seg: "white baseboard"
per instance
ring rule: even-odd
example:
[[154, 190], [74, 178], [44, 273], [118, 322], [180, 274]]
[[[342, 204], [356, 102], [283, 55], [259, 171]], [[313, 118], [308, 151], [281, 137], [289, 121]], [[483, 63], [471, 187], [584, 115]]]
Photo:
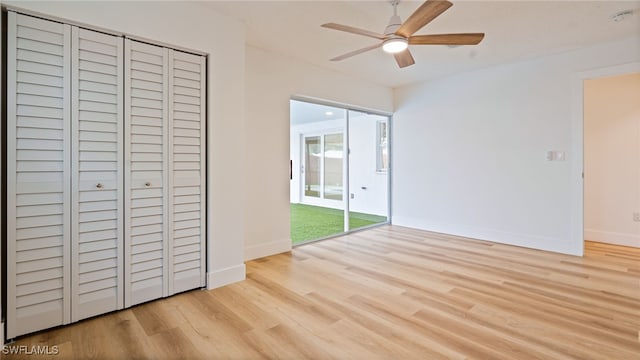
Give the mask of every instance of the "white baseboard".
[[569, 238], [557, 238], [547, 237], [529, 234], [515, 233], [494, 229], [489, 229], [473, 227], [461, 224], [438, 224], [419, 219], [397, 216], [393, 216], [392, 221], [393, 225], [403, 226], [428, 231], [465, 237], [481, 240], [542, 250], [578, 256], [583, 256], [583, 242], [573, 244]]
[[227, 285], [237, 282], [245, 280], [246, 276], [246, 268], [244, 263], [235, 266], [229, 267], [211, 272], [207, 273], [207, 289], [213, 289]]
[[250, 246], [245, 247], [245, 261], [256, 259], [285, 252], [290, 251], [292, 247], [292, 243], [290, 239], [283, 239], [285, 240], [272, 241], [267, 243]]
[[640, 235], [631, 234], [614, 232], [597, 230], [593, 229], [585, 229], [584, 234], [585, 240], [607, 243], [618, 245], [640, 248]]

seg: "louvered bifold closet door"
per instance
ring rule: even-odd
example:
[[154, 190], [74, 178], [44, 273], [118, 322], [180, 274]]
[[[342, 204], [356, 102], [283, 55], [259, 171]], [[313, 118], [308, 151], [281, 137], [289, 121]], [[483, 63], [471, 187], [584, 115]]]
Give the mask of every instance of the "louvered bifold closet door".
[[128, 214], [125, 218], [125, 306], [130, 306], [168, 295], [168, 232], [167, 227], [168, 211], [167, 182], [168, 120], [168, 49], [125, 39], [125, 208]]
[[16, 336], [70, 322], [70, 200], [70, 82], [70, 26], [8, 12], [7, 62], [7, 280], [7, 338]]
[[205, 286], [205, 131], [206, 57], [170, 50], [169, 63], [169, 115], [169, 207], [170, 211], [169, 228], [169, 237], [171, 245], [169, 251], [170, 266], [169, 281], [169, 290], [171, 294]]
[[119, 309], [123, 306], [123, 179], [123, 38], [74, 27], [72, 31], [72, 172], [72, 320], [74, 321]]

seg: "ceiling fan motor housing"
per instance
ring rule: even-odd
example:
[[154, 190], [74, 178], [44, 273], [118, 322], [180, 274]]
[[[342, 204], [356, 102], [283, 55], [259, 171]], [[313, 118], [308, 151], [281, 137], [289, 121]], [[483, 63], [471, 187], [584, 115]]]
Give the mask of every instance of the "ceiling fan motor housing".
[[402, 21], [399, 15], [393, 15], [390, 19], [390, 20], [385, 30], [384, 34], [387, 36], [393, 35], [402, 24]]

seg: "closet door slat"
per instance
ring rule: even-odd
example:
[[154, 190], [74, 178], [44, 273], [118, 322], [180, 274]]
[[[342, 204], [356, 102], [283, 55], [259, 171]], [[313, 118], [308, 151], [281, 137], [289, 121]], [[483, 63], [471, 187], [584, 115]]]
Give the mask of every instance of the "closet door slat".
[[70, 183], [70, 110], [71, 26], [18, 14], [10, 11], [8, 15], [7, 60], [7, 272], [7, 337], [10, 338], [70, 322]]
[[[72, 33], [72, 170], [73, 174], [72, 195], [72, 320], [76, 321], [89, 317], [123, 308], [123, 221], [124, 217], [123, 176], [123, 76], [123, 38], [74, 27]], [[116, 79], [113, 87], [104, 87], [100, 79], [103, 74], [108, 74]], [[109, 264], [109, 268], [102, 265], [96, 268], [95, 264]]]
[[125, 38], [125, 172], [126, 176], [125, 189], [125, 208], [127, 212], [125, 219], [125, 307], [155, 299], [168, 296], [168, 255], [169, 239], [167, 230], [168, 208], [167, 188], [168, 128], [168, 49], [131, 40]]

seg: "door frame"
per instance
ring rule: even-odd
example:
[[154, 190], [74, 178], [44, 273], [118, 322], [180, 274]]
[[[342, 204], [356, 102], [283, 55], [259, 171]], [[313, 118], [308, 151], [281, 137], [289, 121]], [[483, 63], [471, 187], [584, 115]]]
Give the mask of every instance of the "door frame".
[[571, 197], [570, 247], [569, 253], [583, 257], [584, 253], [584, 180], [583, 176], [584, 168], [584, 82], [587, 80], [633, 73], [640, 72], [640, 62], [631, 62], [628, 63], [593, 69], [581, 72], [575, 73], [572, 80], [572, 87], [573, 101], [572, 105], [573, 111], [571, 131], [571, 153], [575, 154], [571, 166], [570, 175], [572, 184]]
[[[393, 113], [389, 112], [322, 99], [300, 95], [292, 95], [289, 100], [299, 101], [314, 104], [339, 108], [345, 110], [346, 116], [345, 130], [343, 131], [344, 137], [343, 143], [345, 148], [344, 154], [348, 154], [343, 158], [343, 179], [344, 177], [343, 195], [345, 223], [345, 231], [334, 235], [302, 242], [292, 245], [294, 247], [310, 243], [365, 230], [382, 225], [388, 225], [392, 224], [392, 200], [393, 178], [393, 159], [394, 155], [393, 146]], [[387, 136], [389, 156], [388, 160], [387, 181], [387, 221], [382, 223], [376, 224], [355, 229], [348, 229], [349, 210], [349, 167], [349, 152], [348, 148], [349, 144], [349, 111], [363, 112], [368, 114], [382, 116], [387, 118]], [[303, 149], [304, 137], [302, 137], [301, 145], [300, 149]], [[301, 159], [304, 157], [304, 153], [300, 153]], [[304, 195], [300, 194], [301, 203]], [[302, 184], [298, 189], [303, 190]]]

